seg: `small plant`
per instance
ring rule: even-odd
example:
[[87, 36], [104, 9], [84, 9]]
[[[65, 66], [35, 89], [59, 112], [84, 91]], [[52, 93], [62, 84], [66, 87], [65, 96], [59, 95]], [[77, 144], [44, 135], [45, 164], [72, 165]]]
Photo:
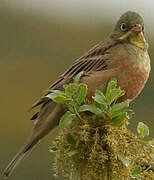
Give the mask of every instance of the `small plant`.
[[138, 136], [135, 135], [126, 128], [128, 121], [133, 113], [129, 108], [130, 99], [123, 102], [118, 102], [118, 99], [126, 93], [117, 86], [117, 79], [111, 79], [108, 84], [105, 95], [97, 89], [92, 99], [92, 102], [86, 99], [88, 90], [87, 85], [80, 83], [81, 71], [75, 78], [73, 83], [64, 86], [64, 91], [54, 90], [46, 96], [58, 103], [62, 103], [66, 105], [68, 110], [61, 118], [59, 125], [61, 128], [61, 133], [54, 141], [50, 151], [56, 153], [54, 168], [55, 166], [56, 176], [60, 174], [73, 180], [129, 180], [133, 179], [140, 180], [150, 180], [154, 179], [153, 165], [154, 151], [153, 142], [144, 141], [143, 138], [149, 135], [149, 129], [144, 123], [140, 122], [137, 128]]
[[120, 103], [116, 103], [119, 97], [124, 96], [125, 92], [119, 88], [117, 88], [117, 81], [116, 79], [112, 79], [108, 84], [108, 85], [105, 96], [100, 90], [96, 90], [95, 94], [96, 95], [92, 97], [94, 101], [93, 105], [86, 104], [86, 97], [88, 89], [86, 84], [79, 83], [80, 76], [82, 76], [82, 72], [75, 77], [74, 83], [68, 84], [69, 85], [64, 85], [64, 89], [65, 91], [54, 90], [45, 97], [47, 97], [58, 103], [62, 103], [66, 105], [68, 109], [68, 110], [62, 117], [60, 121], [59, 125], [63, 127], [66, 126], [72, 122], [76, 117], [81, 118], [80, 113], [88, 111], [92, 113], [94, 115], [108, 119], [110, 119], [113, 126], [119, 126], [129, 117], [127, 112], [122, 110], [124, 109], [128, 107], [129, 107], [130, 100], [126, 100], [126, 101]]

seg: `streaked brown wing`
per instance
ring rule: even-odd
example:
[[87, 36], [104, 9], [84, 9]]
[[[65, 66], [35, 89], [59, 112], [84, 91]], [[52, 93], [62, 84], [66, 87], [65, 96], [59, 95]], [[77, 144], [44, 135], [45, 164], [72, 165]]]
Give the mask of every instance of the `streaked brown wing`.
[[[107, 60], [106, 51], [118, 43], [110, 39], [108, 39], [103, 43], [101, 43], [97, 45], [90, 50], [84, 55], [78, 59], [69, 67], [67, 71], [62, 74], [59, 79], [52, 84], [48, 89], [48, 90], [57, 89], [62, 89], [63, 85], [72, 82], [74, 77], [80, 72], [83, 71], [85, 75], [87, 75], [91, 72], [98, 71], [102, 71], [106, 69], [107, 69]], [[37, 106], [45, 102], [44, 96], [48, 94], [46, 93], [30, 108], [32, 109]]]

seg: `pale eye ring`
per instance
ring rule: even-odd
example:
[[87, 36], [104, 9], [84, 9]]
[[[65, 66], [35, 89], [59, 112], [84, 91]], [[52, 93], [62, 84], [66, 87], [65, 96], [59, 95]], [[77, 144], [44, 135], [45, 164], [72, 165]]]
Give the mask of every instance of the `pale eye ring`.
[[122, 31], [126, 31], [127, 29], [127, 27], [126, 23], [122, 23], [120, 27]]

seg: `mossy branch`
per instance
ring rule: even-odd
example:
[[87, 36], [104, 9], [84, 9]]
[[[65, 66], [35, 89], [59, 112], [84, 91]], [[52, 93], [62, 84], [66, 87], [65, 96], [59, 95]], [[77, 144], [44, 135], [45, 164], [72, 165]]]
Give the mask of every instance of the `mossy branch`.
[[86, 85], [79, 82], [82, 72], [75, 77], [74, 83], [64, 86], [64, 92], [60, 91], [54, 91], [46, 96], [57, 102], [65, 104], [68, 108], [68, 110], [61, 119], [59, 125], [61, 128], [61, 133], [54, 141], [50, 151], [55, 153], [55, 159], [54, 166], [57, 177], [59, 174], [72, 180], [130, 180], [134, 179], [139, 180], [154, 180], [154, 166], [153, 162], [154, 154], [154, 141], [150, 141], [148, 142], [143, 140], [144, 137], [149, 135], [149, 129], [144, 123], [140, 122], [137, 128], [138, 135], [133, 134], [130, 130], [127, 129], [128, 119], [131, 119], [132, 112], [128, 109], [130, 101], [129, 99], [124, 102], [118, 103], [117, 100], [126, 93], [118, 87], [116, 79], [112, 79], [109, 83], [105, 94], [98, 90], [95, 93], [93, 97], [93, 102], [89, 102], [86, 98], [88, 89]]

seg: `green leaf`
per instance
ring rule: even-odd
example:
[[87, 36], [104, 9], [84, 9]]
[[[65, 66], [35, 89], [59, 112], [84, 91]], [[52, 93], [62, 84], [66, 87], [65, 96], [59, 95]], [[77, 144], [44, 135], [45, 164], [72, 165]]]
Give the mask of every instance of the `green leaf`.
[[113, 104], [111, 103], [117, 100], [117, 99], [125, 94], [125, 91], [120, 89], [121, 88], [117, 88], [117, 80], [114, 78], [110, 80], [107, 86], [106, 93], [107, 94], [105, 94], [108, 105]]
[[80, 80], [82, 75], [83, 75], [84, 72], [82, 71], [80, 72], [76, 75], [74, 79], [74, 83], [78, 84]]
[[53, 100], [54, 98], [60, 95], [64, 95], [64, 92], [63, 92], [59, 90], [51, 90], [53, 91], [44, 97], [46, 97]]
[[71, 122], [72, 124], [72, 122], [76, 117], [77, 116], [69, 111], [67, 111], [61, 118], [59, 124], [60, 126], [64, 127], [70, 124]]
[[95, 100], [94, 101], [100, 104], [104, 104], [105, 103], [106, 105], [106, 98], [104, 94], [103, 95], [102, 91], [98, 90], [95, 91], [95, 96], [91, 97]]
[[78, 89], [77, 94], [74, 99], [76, 102], [77, 100], [78, 105], [81, 105], [85, 99], [87, 94], [87, 89], [88, 91], [87, 85], [83, 84], [80, 84]]
[[138, 139], [139, 142], [145, 145], [149, 144], [149, 142], [142, 139]]
[[76, 141], [73, 136], [69, 133], [68, 133], [66, 137], [68, 143], [74, 145], [75, 146], [76, 145]]
[[51, 147], [49, 151], [52, 152], [56, 152], [58, 149], [57, 148], [53, 146], [54, 147]]
[[149, 136], [149, 129], [147, 125], [142, 122], [139, 122], [137, 127], [137, 131], [140, 137], [143, 138]]
[[103, 93], [99, 90], [96, 90], [95, 92], [95, 96], [91, 97], [93, 98], [95, 103], [97, 103], [101, 105], [100, 107], [102, 107], [102, 111], [103, 110], [107, 111], [108, 108], [106, 98]]
[[72, 101], [72, 99], [66, 97], [65, 93], [59, 90], [53, 90], [53, 92], [48, 94], [46, 97], [51, 99], [56, 102], [61, 103], [66, 103]]
[[69, 157], [73, 156], [79, 153], [79, 150], [75, 149], [76, 150], [72, 150], [67, 153]]
[[118, 158], [123, 164], [124, 165], [127, 167], [129, 167], [129, 163], [130, 164], [128, 160], [127, 161], [126, 157], [122, 156], [124, 155], [118, 154]]
[[137, 165], [133, 171], [130, 176], [133, 178], [134, 178], [142, 172], [142, 169], [140, 165], [138, 165], [138, 167]]
[[59, 94], [63, 94], [64, 92], [65, 91], [57, 90], [50, 90], [51, 93]]
[[109, 105], [113, 103], [115, 101], [117, 101], [117, 99], [125, 94], [125, 91], [120, 89], [121, 88], [118, 88], [110, 90], [110, 94], [109, 92], [106, 96], [107, 102]]
[[127, 116], [127, 112], [122, 112], [120, 113], [115, 117], [112, 119], [112, 125], [115, 126], [119, 126], [126, 120]]
[[[67, 107], [70, 112], [74, 114], [75, 112], [72, 104], [70, 103], [71, 104], [67, 104]], [[73, 102], [72, 101], [72, 103], [73, 103]]]
[[69, 97], [73, 98], [74, 94], [75, 96], [79, 87], [79, 84], [71, 83], [67, 85], [64, 85], [65, 93], [67, 97]]
[[125, 108], [129, 107], [129, 103], [132, 101], [128, 99], [126, 101], [119, 103], [113, 104], [111, 107], [111, 116], [112, 118], [118, 115], [116, 114], [118, 113]]
[[102, 110], [96, 107], [91, 105], [85, 105], [87, 104], [80, 106], [78, 110], [80, 112], [82, 112], [89, 111], [98, 116], [102, 116]]
[[55, 97], [54, 96], [53, 101], [54, 101], [58, 103], [67, 103], [72, 101], [72, 99], [70, 98], [68, 98], [64, 95], [60, 95]]
[[114, 78], [112, 78], [108, 83], [106, 91], [106, 95], [107, 97], [108, 93], [109, 95], [111, 90], [116, 88], [117, 86], [117, 80]]
[[153, 160], [154, 158], [154, 153], [150, 153], [150, 156]]
[[59, 142], [61, 137], [59, 136], [55, 138], [55, 142]]

